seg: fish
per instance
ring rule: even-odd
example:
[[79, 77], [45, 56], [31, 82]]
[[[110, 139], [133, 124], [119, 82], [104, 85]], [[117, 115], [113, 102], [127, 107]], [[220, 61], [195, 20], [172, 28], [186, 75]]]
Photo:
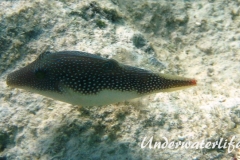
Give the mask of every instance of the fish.
[[159, 73], [151, 72], [151, 71], [123, 64], [113, 59], [109, 59], [90, 53], [78, 51], [66, 51], [52, 52], [46, 51], [38, 56], [36, 60], [24, 67], [11, 73], [7, 77], [6, 82], [8, 86], [23, 89], [49, 97], [53, 99], [69, 103], [74, 105], [87, 106], [96, 106], [107, 105], [128, 100], [147, 95], [160, 92], [168, 92], [186, 88], [197, 85], [197, 81], [195, 79]]

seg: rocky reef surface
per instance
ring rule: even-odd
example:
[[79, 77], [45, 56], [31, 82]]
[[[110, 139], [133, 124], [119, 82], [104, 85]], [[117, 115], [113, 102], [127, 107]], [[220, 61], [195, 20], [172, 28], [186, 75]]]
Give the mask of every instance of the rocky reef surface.
[[[193, 1], [141, 0], [136, 1], [124, 0], [105, 0], [97, 1], [61, 0], [57, 1], [41, 0], [1, 0], [0, 5], [0, 160], [31, 159], [73, 160], [84, 159], [96, 160], [101, 159], [148, 160], [159, 159], [163, 160], [172, 159], [213, 160], [221, 159], [225, 160], [240, 157], [240, 150], [234, 148], [232, 152], [228, 152], [228, 148], [210, 148], [194, 149], [177, 147], [173, 149], [165, 148], [141, 148], [144, 137], [153, 137], [152, 143], [158, 142], [165, 143], [165, 137], [172, 142], [215, 142], [223, 138], [225, 142], [230, 142], [233, 137], [235, 143], [240, 142], [239, 130], [240, 120], [240, 0], [222, 1], [211, 0]], [[33, 61], [41, 53], [47, 51], [61, 51], [63, 50], [75, 50], [84, 51], [115, 59], [123, 63], [157, 72], [167, 73], [195, 78], [198, 80], [198, 86], [190, 89], [167, 93], [160, 93], [121, 103], [98, 107], [85, 107], [75, 106], [50, 99], [24, 90], [11, 88], [5, 84], [7, 74]]]

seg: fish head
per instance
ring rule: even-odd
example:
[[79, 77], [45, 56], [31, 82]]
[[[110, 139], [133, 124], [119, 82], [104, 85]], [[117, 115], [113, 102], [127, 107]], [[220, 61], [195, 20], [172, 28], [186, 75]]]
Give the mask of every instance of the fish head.
[[47, 52], [43, 54], [42, 54], [33, 62], [24, 67], [9, 74], [6, 81], [8, 86], [24, 89], [30, 90], [34, 90], [45, 91], [50, 90], [54, 91], [58, 90], [58, 88], [57, 84], [58, 80], [55, 75], [54, 72], [56, 72], [56, 67], [53, 62], [49, 63], [50, 58], [46, 58], [47, 54], [50, 54]]

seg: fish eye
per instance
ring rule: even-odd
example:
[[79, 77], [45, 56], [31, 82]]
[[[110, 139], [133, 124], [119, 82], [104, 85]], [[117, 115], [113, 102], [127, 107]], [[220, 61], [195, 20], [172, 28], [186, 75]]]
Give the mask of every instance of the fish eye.
[[46, 76], [46, 71], [38, 70], [36, 72], [35, 70], [35, 75], [37, 79], [44, 79]]

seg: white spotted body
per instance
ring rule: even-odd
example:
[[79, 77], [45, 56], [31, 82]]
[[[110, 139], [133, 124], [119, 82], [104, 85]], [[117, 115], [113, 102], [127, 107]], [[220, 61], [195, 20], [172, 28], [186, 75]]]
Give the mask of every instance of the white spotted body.
[[170, 91], [185, 88], [191, 86], [196, 85], [196, 80], [175, 76], [170, 76], [162, 74], [158, 74], [145, 70], [121, 64], [114, 60], [102, 58], [102, 57], [83, 52], [71, 51], [61, 51], [63, 52], [51, 53], [47, 52], [39, 56], [37, 60], [25, 67], [8, 75], [7, 82], [8, 85], [28, 90], [62, 101], [76, 105], [86, 106], [105, 105], [139, 97], [145, 95], [162, 91]]

